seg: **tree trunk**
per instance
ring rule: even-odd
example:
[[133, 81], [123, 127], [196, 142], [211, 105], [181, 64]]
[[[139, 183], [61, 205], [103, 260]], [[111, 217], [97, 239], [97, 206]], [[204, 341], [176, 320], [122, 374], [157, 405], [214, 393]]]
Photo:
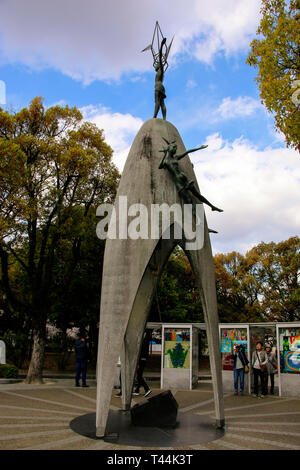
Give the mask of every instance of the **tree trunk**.
[[43, 384], [43, 377], [42, 377], [44, 357], [45, 343], [45, 335], [39, 331], [35, 331], [33, 337], [33, 348], [32, 352], [31, 359], [25, 383], [38, 383]]

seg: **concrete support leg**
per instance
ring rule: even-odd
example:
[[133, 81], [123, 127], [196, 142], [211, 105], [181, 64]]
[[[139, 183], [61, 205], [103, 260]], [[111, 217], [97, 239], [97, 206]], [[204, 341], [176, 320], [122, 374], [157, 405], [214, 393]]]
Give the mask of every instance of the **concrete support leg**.
[[219, 322], [217, 310], [217, 305], [214, 270], [213, 261], [207, 226], [205, 228], [205, 241], [203, 249], [199, 251], [187, 251], [186, 253], [189, 258], [192, 268], [196, 276], [198, 287], [200, 291], [206, 326], [207, 326], [207, 335], [209, 351], [210, 363], [212, 378], [216, 417], [216, 423], [217, 427], [223, 427], [225, 423], [223, 392], [222, 379], [221, 360], [219, 334]]
[[177, 243], [172, 239], [159, 242], [150, 260], [138, 290], [130, 317], [124, 339], [124, 347], [122, 353], [121, 363], [122, 385], [122, 404], [123, 410], [128, 410], [131, 406], [132, 393], [135, 374], [140, 350], [148, 316], [159, 280], [165, 264], [174, 248]]
[[[113, 332], [105, 325], [102, 326], [100, 333], [98, 356], [97, 387], [97, 402], [96, 425], [96, 433], [97, 437], [104, 437], [108, 414], [109, 410], [114, 379], [114, 372], [118, 360], [124, 339], [124, 331], [126, 327], [122, 328], [114, 328]], [[113, 335], [114, 341], [110, 340]], [[111, 325], [108, 326], [112, 329]]]
[[141, 346], [143, 335], [146, 325], [148, 314], [152, 301], [152, 294], [155, 284], [155, 279], [150, 270], [147, 269], [140, 286], [130, 317], [124, 339], [124, 345], [122, 353], [121, 362], [122, 388], [122, 406], [124, 411], [130, 409], [132, 396], [133, 385], [139, 353]]

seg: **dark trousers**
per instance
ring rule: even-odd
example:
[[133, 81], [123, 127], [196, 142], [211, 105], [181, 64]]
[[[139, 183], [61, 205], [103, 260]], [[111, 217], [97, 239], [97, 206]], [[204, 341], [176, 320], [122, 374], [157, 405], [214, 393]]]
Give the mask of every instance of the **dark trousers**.
[[143, 377], [143, 374], [146, 362], [141, 360], [138, 365], [137, 372], [137, 385], [135, 389], [135, 392], [139, 392], [141, 385], [144, 389], [146, 393], [149, 389], [149, 387]]
[[271, 386], [270, 389], [270, 393], [273, 394], [274, 392], [274, 374], [268, 374], [270, 375], [266, 376], [266, 395], [268, 392], [268, 388], [269, 376], [270, 378], [270, 382]]
[[244, 390], [244, 368], [240, 368], [238, 369], [234, 369], [234, 386], [235, 392], [238, 392], [238, 381], [240, 381], [240, 391], [243, 392]]
[[76, 363], [76, 385], [79, 385], [80, 376], [82, 376], [82, 385], [85, 386], [86, 384], [86, 378], [87, 364], [86, 360], [77, 360]]
[[260, 369], [253, 368], [254, 378], [254, 394], [258, 395], [259, 387], [259, 381], [260, 379], [261, 393], [263, 395], [267, 394], [266, 393], [266, 382], [265, 375], [267, 374], [263, 373]]

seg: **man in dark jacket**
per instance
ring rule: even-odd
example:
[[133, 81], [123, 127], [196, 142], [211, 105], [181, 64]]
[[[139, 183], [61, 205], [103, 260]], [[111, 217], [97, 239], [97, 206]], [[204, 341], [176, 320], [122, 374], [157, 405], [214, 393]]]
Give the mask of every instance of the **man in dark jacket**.
[[86, 340], [84, 335], [81, 335], [79, 339], [75, 342], [76, 365], [76, 371], [75, 386], [79, 388], [80, 375], [82, 375], [82, 387], [89, 387], [86, 383], [87, 360], [87, 349]]
[[240, 381], [240, 394], [243, 395], [244, 393], [244, 379], [245, 367], [249, 362], [244, 352], [243, 347], [242, 349], [238, 343], [234, 347], [234, 352], [233, 350], [232, 358], [234, 362], [233, 368], [234, 374], [234, 394], [238, 396], [238, 381]]
[[145, 332], [142, 344], [141, 351], [138, 363], [137, 372], [137, 385], [133, 394], [133, 395], [138, 396], [139, 392], [141, 385], [144, 389], [144, 397], [146, 397], [151, 394], [151, 390], [150, 388], [143, 377], [143, 374], [146, 363], [146, 361], [149, 355], [149, 336], [150, 335]]

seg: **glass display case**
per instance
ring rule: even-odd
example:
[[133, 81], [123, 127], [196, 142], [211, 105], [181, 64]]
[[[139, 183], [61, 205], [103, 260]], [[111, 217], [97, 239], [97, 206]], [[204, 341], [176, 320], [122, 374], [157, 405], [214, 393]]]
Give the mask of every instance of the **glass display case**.
[[198, 380], [198, 343], [197, 339], [198, 335], [193, 332], [193, 326], [167, 325], [163, 325], [162, 330], [162, 360], [161, 383], [161, 388], [172, 388], [191, 389], [196, 381]]
[[238, 344], [243, 348], [245, 353], [248, 354], [248, 334], [247, 327], [230, 327], [226, 328], [222, 327], [220, 329], [220, 342], [221, 346], [222, 366], [222, 370], [233, 370], [233, 361], [232, 359], [233, 347]]
[[277, 335], [277, 341], [278, 349], [277, 354], [279, 366], [279, 396], [300, 396], [300, 323], [280, 323], [276, 325]]
[[[220, 341], [222, 364], [222, 371], [223, 391], [228, 392], [233, 391], [233, 362], [232, 355], [234, 346], [238, 344], [243, 348], [245, 353], [249, 361], [249, 325], [239, 324], [232, 324], [224, 325], [224, 324], [219, 326], [220, 336]], [[250, 385], [249, 374], [245, 374], [245, 392], [250, 392]]]
[[279, 355], [280, 373], [282, 374], [286, 373], [293, 374], [300, 374], [300, 327], [279, 327]]

